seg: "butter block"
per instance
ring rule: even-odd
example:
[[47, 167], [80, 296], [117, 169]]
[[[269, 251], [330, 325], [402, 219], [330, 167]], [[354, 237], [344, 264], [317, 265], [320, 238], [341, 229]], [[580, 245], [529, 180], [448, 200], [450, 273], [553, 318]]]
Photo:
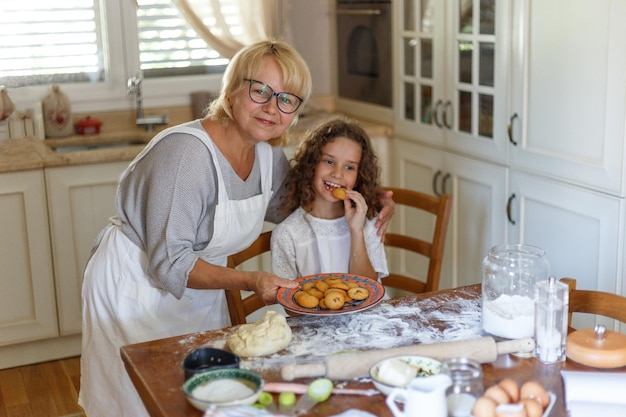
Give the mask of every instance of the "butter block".
[[384, 383], [390, 385], [403, 387], [408, 385], [417, 375], [417, 368], [398, 358], [392, 358], [382, 362], [379, 368], [378, 375], [379, 380]]

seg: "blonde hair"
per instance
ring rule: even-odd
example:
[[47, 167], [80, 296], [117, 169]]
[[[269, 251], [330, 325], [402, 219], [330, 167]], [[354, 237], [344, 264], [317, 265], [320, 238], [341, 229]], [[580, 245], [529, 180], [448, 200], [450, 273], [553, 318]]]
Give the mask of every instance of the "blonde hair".
[[[283, 41], [273, 40], [264, 40], [244, 47], [232, 58], [224, 73], [220, 95], [210, 104], [207, 115], [209, 119], [221, 122], [223, 126], [227, 126], [233, 119], [232, 108], [229, 99], [235, 96], [249, 85], [245, 78], [254, 79], [262, 67], [263, 61], [267, 56], [273, 58], [281, 68], [285, 90], [302, 98], [303, 100], [292, 121], [292, 126], [296, 124], [300, 113], [304, 107], [310, 96], [312, 88], [311, 74], [305, 61], [295, 49]], [[267, 142], [273, 146], [284, 146], [287, 141], [286, 132], [280, 136]]]

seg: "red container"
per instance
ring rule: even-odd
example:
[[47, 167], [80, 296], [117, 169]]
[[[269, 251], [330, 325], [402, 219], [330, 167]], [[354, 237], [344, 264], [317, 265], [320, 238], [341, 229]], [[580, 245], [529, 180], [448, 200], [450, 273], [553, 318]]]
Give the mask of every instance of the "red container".
[[102, 122], [96, 119], [91, 119], [89, 115], [87, 117], [79, 121], [74, 125], [76, 133], [80, 135], [92, 135], [100, 133], [100, 127]]

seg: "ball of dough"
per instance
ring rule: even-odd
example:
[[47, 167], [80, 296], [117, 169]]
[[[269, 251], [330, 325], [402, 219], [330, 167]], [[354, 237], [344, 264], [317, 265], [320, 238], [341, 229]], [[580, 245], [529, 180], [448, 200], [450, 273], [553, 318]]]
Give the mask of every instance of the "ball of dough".
[[292, 338], [292, 333], [291, 329], [287, 323], [285, 317], [274, 311], [270, 310], [265, 313], [262, 319], [256, 322], [242, 325], [238, 327], [236, 331], [227, 338], [227, 342], [228, 346], [233, 353], [243, 357], [250, 357], [267, 355], [275, 353], [283, 349], [288, 346]]

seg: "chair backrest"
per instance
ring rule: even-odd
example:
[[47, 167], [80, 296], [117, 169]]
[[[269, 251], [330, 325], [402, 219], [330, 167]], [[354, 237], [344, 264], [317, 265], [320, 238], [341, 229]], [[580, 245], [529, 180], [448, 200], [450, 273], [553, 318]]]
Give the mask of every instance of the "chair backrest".
[[[233, 325], [245, 324], [248, 315], [265, 306], [262, 300], [254, 293], [244, 298], [240, 290], [225, 290], [226, 298], [232, 326]], [[267, 231], [262, 233], [249, 247], [239, 252], [228, 257], [227, 266], [231, 268], [235, 268], [246, 261], [262, 254], [270, 251], [271, 231]]]
[[626, 324], [626, 297], [611, 293], [599, 291], [585, 290], [576, 289], [576, 280], [572, 278], [561, 278], [560, 281], [568, 285], [569, 289], [569, 310], [568, 325], [571, 329], [572, 313], [586, 313], [604, 316], [609, 318], [614, 319]]
[[428, 258], [428, 270], [424, 281], [416, 278], [403, 275], [390, 271], [390, 275], [382, 280], [383, 285], [415, 293], [420, 293], [438, 290], [445, 242], [452, 203], [452, 196], [447, 194], [437, 197], [413, 190], [390, 187], [384, 189], [393, 191], [393, 199], [397, 205], [409, 206], [430, 213], [435, 216], [435, 223], [432, 237], [429, 241], [411, 236], [387, 232], [385, 239], [385, 246], [398, 248], [417, 253]]

